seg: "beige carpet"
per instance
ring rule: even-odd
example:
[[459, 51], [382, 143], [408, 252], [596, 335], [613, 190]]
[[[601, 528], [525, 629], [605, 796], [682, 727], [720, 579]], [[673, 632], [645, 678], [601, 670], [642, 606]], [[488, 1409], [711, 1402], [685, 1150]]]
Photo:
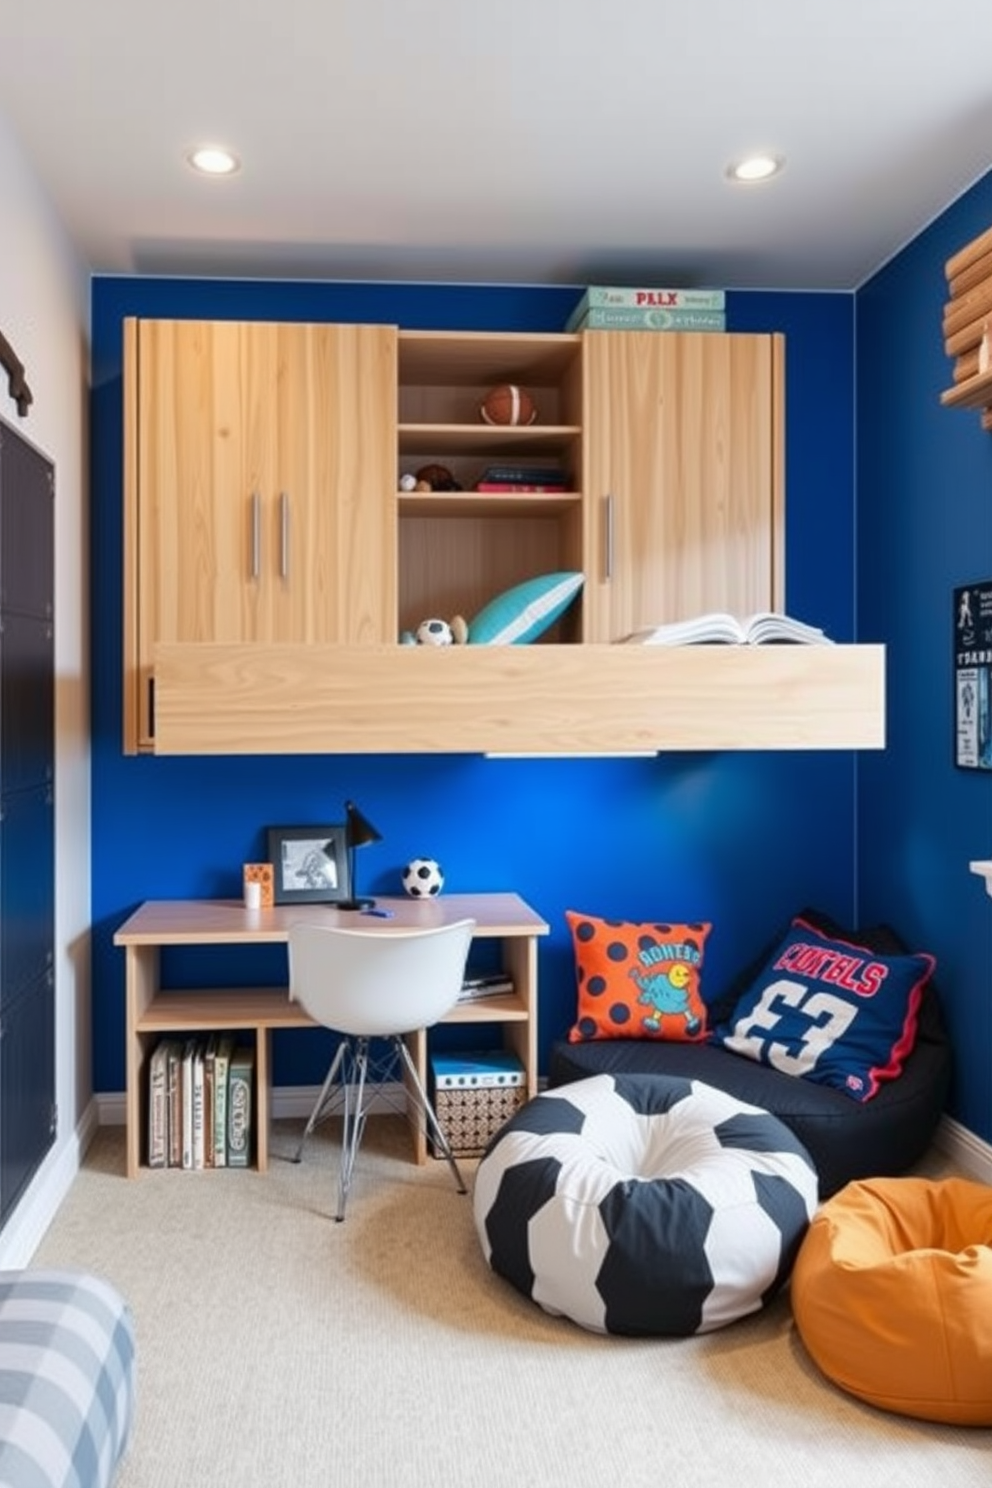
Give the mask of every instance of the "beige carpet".
[[271, 1172], [148, 1173], [127, 1182], [121, 1129], [100, 1130], [71, 1192], [34, 1261], [89, 1267], [111, 1278], [133, 1305], [138, 1336], [139, 1398], [137, 1432], [117, 1488], [323, 1488], [344, 1484], [388, 1488], [520, 1488], [527, 1484], [593, 1488], [693, 1488], [697, 1485], [905, 1488], [987, 1488], [992, 1479], [989, 1432], [939, 1427], [877, 1412], [834, 1390], [810, 1363], [792, 1325], [787, 1296], [758, 1316], [699, 1339], [634, 1341], [601, 1338], [545, 1314], [487, 1271], [476, 1239], [470, 1198], [457, 1196], [445, 1165], [412, 1166], [401, 1121], [383, 1116], [369, 1125], [345, 1224], [334, 1224], [334, 1128], [317, 1132], [300, 1167], [288, 1162], [301, 1127], [277, 1122]]

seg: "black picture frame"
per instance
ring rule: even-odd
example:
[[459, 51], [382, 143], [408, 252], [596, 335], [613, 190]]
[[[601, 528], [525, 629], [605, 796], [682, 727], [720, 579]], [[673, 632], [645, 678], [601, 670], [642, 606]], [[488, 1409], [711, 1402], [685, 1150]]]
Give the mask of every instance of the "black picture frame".
[[954, 762], [959, 769], [992, 772], [992, 578], [953, 588]]
[[274, 869], [274, 904], [320, 903], [331, 904], [350, 900], [351, 890], [345, 824], [276, 826], [268, 828], [267, 835], [269, 859]]

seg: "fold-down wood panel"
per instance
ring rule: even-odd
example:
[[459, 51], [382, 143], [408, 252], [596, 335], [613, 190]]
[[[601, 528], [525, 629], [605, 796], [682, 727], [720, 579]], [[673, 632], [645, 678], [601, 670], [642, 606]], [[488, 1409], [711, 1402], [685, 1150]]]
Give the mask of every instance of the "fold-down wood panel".
[[883, 646], [660, 647], [572, 645], [431, 648], [390, 646], [162, 644], [155, 649], [155, 750], [159, 754], [398, 753], [525, 751], [546, 753], [648, 750], [852, 749], [885, 747]]

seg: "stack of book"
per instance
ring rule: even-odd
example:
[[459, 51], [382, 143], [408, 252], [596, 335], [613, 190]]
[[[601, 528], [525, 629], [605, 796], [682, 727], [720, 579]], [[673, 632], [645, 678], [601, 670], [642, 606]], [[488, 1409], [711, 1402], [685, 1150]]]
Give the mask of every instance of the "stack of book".
[[558, 467], [551, 467], [524, 465], [494, 465], [484, 468], [475, 484], [474, 489], [479, 492], [498, 493], [514, 493], [563, 492], [568, 489], [568, 472]]
[[505, 971], [495, 971], [476, 975], [466, 975], [458, 998], [459, 1002], [473, 1002], [494, 996], [510, 994], [515, 990], [512, 978]]
[[252, 1134], [254, 1048], [238, 1046], [231, 1034], [218, 1034], [205, 1039], [161, 1039], [149, 1060], [149, 1167], [175, 1167], [187, 1169], [250, 1165]]
[[725, 290], [589, 286], [564, 325], [567, 333], [589, 329], [614, 329], [722, 332], [726, 330]]

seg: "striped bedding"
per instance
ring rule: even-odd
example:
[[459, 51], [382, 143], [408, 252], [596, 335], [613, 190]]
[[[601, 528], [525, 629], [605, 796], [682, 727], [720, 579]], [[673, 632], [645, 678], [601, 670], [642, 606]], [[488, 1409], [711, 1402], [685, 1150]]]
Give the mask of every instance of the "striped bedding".
[[89, 1273], [67, 1270], [0, 1271], [0, 1488], [108, 1488], [129, 1442], [134, 1414], [134, 1333], [130, 1310], [111, 1284]]

